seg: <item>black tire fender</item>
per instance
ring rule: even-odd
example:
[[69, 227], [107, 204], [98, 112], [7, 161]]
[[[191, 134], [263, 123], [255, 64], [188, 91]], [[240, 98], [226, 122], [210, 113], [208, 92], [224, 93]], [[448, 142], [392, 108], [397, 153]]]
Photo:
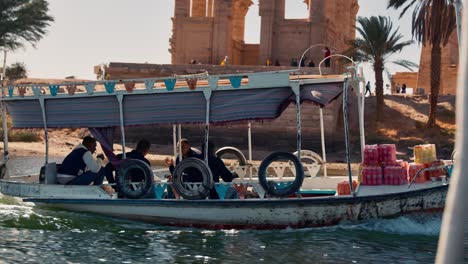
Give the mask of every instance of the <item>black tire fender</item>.
[[[140, 198], [148, 193], [151, 188], [153, 184], [154, 179], [152, 169], [144, 162], [140, 160], [134, 159], [127, 159], [122, 161], [117, 171], [118, 176], [117, 179], [117, 183], [123, 196], [132, 199], [136, 199]], [[135, 190], [132, 188], [132, 184], [130, 184], [132, 173], [136, 170], [141, 171], [144, 177], [142, 187]]]
[[6, 163], [4, 163], [0, 165], [0, 179], [4, 179], [7, 171]]
[[[173, 178], [172, 182], [173, 186], [179, 195], [188, 200], [196, 200], [203, 199], [209, 195], [210, 191], [213, 187], [213, 179], [212, 174], [210, 168], [206, 165], [204, 161], [197, 158], [191, 157], [184, 159], [178, 163], [173, 172]], [[194, 168], [201, 172], [203, 178], [203, 182], [199, 188], [188, 190], [184, 185], [182, 174], [187, 168]]]
[[[304, 170], [302, 164], [299, 160], [294, 154], [287, 152], [274, 152], [265, 158], [261, 163], [258, 172], [258, 178], [261, 185], [270, 196], [275, 197], [286, 197], [297, 192], [302, 185], [304, 178]], [[273, 162], [282, 159], [286, 159], [290, 161], [294, 164], [296, 171], [296, 175], [294, 180], [292, 184], [284, 188], [278, 189], [275, 186], [272, 181], [267, 181], [267, 178], [266, 178], [268, 166]]]
[[223, 159], [222, 158], [223, 155], [230, 154], [234, 155], [238, 159], [240, 167], [241, 166], [245, 166], [247, 162], [246, 158], [242, 152], [238, 149], [234, 147], [228, 146], [225, 147], [223, 147], [216, 151], [215, 155], [219, 158]]

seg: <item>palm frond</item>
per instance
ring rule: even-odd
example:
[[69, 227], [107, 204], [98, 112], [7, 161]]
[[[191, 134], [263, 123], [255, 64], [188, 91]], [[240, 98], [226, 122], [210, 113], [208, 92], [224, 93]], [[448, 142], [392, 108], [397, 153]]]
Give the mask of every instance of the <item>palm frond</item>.
[[398, 65], [407, 69], [413, 72], [415, 68], [419, 68], [419, 65], [411, 61], [405, 60], [397, 60], [395, 61], [390, 61], [394, 64]]

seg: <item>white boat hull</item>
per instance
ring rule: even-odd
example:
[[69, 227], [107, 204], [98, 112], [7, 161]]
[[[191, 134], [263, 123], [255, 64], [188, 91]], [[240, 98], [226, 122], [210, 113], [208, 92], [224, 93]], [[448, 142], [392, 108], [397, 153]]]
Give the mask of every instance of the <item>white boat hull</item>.
[[341, 196], [306, 198], [276, 199], [220, 200], [202, 200], [198, 201], [180, 200], [165, 200], [91, 199], [57, 199], [33, 198], [24, 200], [39, 205], [75, 211], [95, 213], [110, 216], [119, 217], [166, 225], [212, 228], [243, 228], [266, 229], [291, 227], [295, 228], [334, 225], [344, 221], [357, 221], [378, 218], [392, 217], [413, 212], [432, 211], [441, 211], [444, 207], [448, 186], [437, 186], [403, 193], [394, 193], [359, 197]]

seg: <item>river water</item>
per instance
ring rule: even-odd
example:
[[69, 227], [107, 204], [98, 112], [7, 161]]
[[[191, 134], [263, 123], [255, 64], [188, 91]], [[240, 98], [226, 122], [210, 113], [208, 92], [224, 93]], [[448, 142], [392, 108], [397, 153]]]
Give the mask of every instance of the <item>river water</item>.
[[[246, 230], [210, 230], [187, 228], [173, 228], [89, 214], [39, 208], [15, 198], [0, 195], [0, 263], [153, 263], [306, 263], [429, 263], [434, 262], [441, 222], [441, 214], [414, 214], [391, 219], [372, 220], [360, 223], [343, 223], [334, 227], [264, 231]], [[36, 162], [33, 158], [27, 169], [36, 174]], [[465, 233], [465, 262], [468, 263], [468, 241]]]

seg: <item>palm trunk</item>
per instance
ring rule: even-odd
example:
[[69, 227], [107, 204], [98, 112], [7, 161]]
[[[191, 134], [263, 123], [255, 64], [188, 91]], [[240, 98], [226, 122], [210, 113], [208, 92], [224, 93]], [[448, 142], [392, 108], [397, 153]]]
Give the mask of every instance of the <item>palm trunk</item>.
[[383, 75], [382, 77], [383, 69], [383, 64], [379, 62], [375, 62], [374, 64], [374, 68], [376, 84], [375, 93], [376, 91], [376, 111], [377, 109], [376, 116], [376, 120], [378, 121], [382, 121], [383, 115], [384, 100], [383, 93]]
[[426, 126], [430, 128], [435, 126], [436, 122], [436, 112], [439, 92], [440, 90], [441, 63], [441, 49], [439, 43], [434, 44], [431, 50], [431, 84], [430, 105], [429, 118]]

